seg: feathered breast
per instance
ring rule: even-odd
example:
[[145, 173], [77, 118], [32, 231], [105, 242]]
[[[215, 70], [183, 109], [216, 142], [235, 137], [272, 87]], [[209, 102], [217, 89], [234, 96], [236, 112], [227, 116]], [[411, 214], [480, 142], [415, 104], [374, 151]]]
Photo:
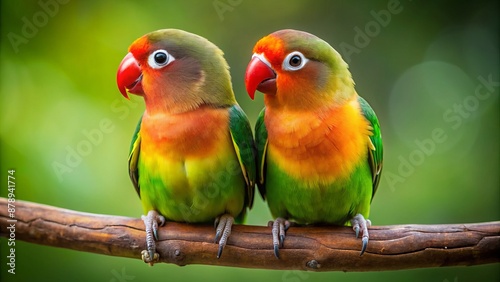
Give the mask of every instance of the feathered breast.
[[265, 123], [268, 131], [268, 161], [273, 161], [282, 169], [295, 178], [311, 180], [316, 179], [326, 183], [337, 179], [349, 176], [356, 167], [360, 161], [367, 161], [368, 145], [371, 127], [362, 115], [355, 96], [352, 101], [341, 106], [333, 108], [321, 113], [313, 112], [302, 112], [274, 111], [270, 108], [266, 109]]
[[229, 116], [227, 109], [219, 108], [202, 107], [196, 110], [180, 114], [158, 114], [151, 116], [145, 113], [141, 127], [141, 133], [142, 143], [141, 152], [146, 153], [159, 154], [171, 158], [191, 158], [189, 157], [202, 158], [208, 156], [213, 156], [222, 147], [227, 147], [230, 141], [229, 129], [223, 130], [228, 127]]

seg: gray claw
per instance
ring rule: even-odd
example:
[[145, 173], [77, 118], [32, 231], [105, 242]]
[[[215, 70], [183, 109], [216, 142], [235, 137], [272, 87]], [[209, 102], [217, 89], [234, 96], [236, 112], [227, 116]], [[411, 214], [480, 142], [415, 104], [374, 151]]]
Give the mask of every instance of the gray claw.
[[219, 246], [217, 254], [217, 258], [220, 258], [223, 250], [231, 233], [231, 230], [234, 219], [231, 215], [227, 214], [225, 214], [215, 219], [217, 224], [216, 228], [215, 243], [219, 242]]
[[151, 262], [152, 258], [154, 258], [155, 252], [151, 250], [148, 251], [149, 259]]
[[217, 259], [219, 259], [221, 257], [224, 246], [220, 245], [219, 246], [217, 255]]
[[282, 218], [278, 218], [273, 222], [272, 223], [272, 232], [274, 251], [276, 257], [279, 258], [279, 249], [280, 247], [284, 247], [284, 241], [286, 237], [286, 229], [287, 231], [290, 226], [290, 222], [289, 221]]
[[355, 232], [356, 238], [358, 238], [360, 233], [362, 234], [362, 247], [360, 255], [361, 256], [363, 255], [367, 248], [368, 243], [369, 239], [368, 227], [372, 226], [371, 225], [371, 221], [370, 220], [366, 220], [361, 214], [358, 214], [351, 219], [351, 223]]
[[148, 212], [147, 216], [141, 216], [141, 218], [144, 222], [145, 226], [146, 238], [146, 244], [147, 250], [142, 251], [141, 254], [143, 261], [152, 265], [159, 259], [159, 255], [156, 251], [156, 247], [155, 243], [158, 239], [158, 227], [165, 223], [165, 218], [156, 211], [152, 210]]
[[274, 247], [274, 253], [276, 257], [277, 258], [279, 259], [280, 258], [279, 251], [279, 245], [275, 244]]
[[158, 238], [158, 224], [154, 221], [153, 222], [153, 226], [152, 230], [153, 232], [154, 238], [157, 242]]
[[362, 247], [360, 255], [361, 256], [363, 255], [366, 249], [368, 244], [368, 239], [369, 241], [368, 237], [363, 237], [362, 240]]
[[214, 243], [216, 243], [220, 240], [221, 232], [222, 231], [218, 230], [217, 229], [214, 241]]

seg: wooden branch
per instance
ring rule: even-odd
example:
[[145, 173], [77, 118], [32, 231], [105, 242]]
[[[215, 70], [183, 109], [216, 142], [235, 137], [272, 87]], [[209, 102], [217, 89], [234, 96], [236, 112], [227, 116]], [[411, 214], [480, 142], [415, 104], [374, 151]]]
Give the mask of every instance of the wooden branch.
[[[376, 226], [370, 228], [370, 240], [366, 253], [360, 257], [361, 239], [355, 239], [351, 227], [292, 227], [288, 230], [284, 248], [280, 250], [281, 259], [274, 258], [270, 228], [263, 226], [253, 226], [235, 225], [221, 259], [216, 259], [217, 245], [213, 243], [215, 232], [211, 225], [194, 225], [169, 222], [159, 230], [159, 239], [157, 249], [161, 256], [160, 261], [179, 265], [198, 264], [267, 269], [291, 269], [321, 271], [368, 271], [395, 270], [428, 267], [488, 264], [500, 262], [500, 221], [495, 222], [464, 224]], [[15, 223], [9, 216], [7, 199], [0, 197], [0, 218], [1, 236], [9, 238], [13, 229], [8, 227], [15, 226], [15, 239], [38, 244], [122, 257], [140, 259], [141, 250], [145, 249], [145, 233], [141, 219], [85, 213], [22, 201], [15, 201]]]

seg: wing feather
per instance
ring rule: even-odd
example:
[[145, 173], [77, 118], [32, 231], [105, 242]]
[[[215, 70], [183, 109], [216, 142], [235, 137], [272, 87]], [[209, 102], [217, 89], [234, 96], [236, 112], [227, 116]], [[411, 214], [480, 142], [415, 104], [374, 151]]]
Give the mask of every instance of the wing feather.
[[383, 165], [383, 150], [382, 137], [380, 127], [377, 116], [371, 107], [366, 100], [359, 96], [358, 101], [359, 101], [363, 116], [368, 120], [371, 126], [371, 133], [370, 140], [368, 148], [369, 156], [369, 161], [373, 179], [372, 180], [373, 184], [373, 188], [372, 199], [378, 187], [380, 181]]
[[253, 136], [249, 122], [247, 117], [239, 105], [234, 105], [229, 109], [230, 113], [230, 132], [235, 150], [236, 154], [237, 154], [241, 169], [245, 178], [246, 186], [246, 193], [245, 202], [247, 207], [251, 208], [253, 204], [254, 190], [256, 176], [255, 155], [255, 150]]

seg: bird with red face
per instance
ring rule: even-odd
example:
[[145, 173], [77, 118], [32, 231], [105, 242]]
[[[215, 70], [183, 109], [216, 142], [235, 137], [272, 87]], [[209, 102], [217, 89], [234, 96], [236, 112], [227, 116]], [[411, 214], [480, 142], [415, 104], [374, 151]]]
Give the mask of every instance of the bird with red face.
[[143, 96], [145, 104], [145, 111], [134, 133], [129, 154], [129, 174], [135, 188], [141, 199], [144, 212], [148, 214], [142, 217], [146, 227], [147, 250], [142, 252], [144, 262], [152, 264], [160, 258], [156, 252], [155, 239], [158, 239], [158, 226], [168, 221], [195, 223], [215, 222], [216, 228], [215, 242], [220, 243], [216, 257], [220, 257], [231, 231], [232, 221], [241, 222], [252, 205], [256, 173], [253, 137], [247, 117], [235, 100], [228, 66], [220, 49], [203, 37], [177, 29], [165, 29], [149, 33], [134, 41], [118, 69], [117, 82], [120, 92], [128, 99], [128, 93]]
[[266, 198], [272, 215], [276, 218], [272, 228], [274, 252], [279, 259], [279, 248], [283, 246], [286, 232], [292, 220], [300, 224], [352, 225], [356, 235], [362, 234], [361, 255], [366, 251], [369, 238], [368, 228], [370, 224], [368, 218], [372, 199], [378, 186], [382, 169], [383, 150], [380, 126], [374, 111], [367, 102], [356, 93], [352, 77], [344, 60], [328, 43], [310, 33], [294, 30], [280, 30], [262, 38], [255, 45], [252, 58], [247, 68], [245, 77], [246, 89], [252, 100], [256, 89], [264, 94], [265, 107], [261, 112], [255, 127], [255, 141], [257, 149], [257, 183], [262, 196]]

